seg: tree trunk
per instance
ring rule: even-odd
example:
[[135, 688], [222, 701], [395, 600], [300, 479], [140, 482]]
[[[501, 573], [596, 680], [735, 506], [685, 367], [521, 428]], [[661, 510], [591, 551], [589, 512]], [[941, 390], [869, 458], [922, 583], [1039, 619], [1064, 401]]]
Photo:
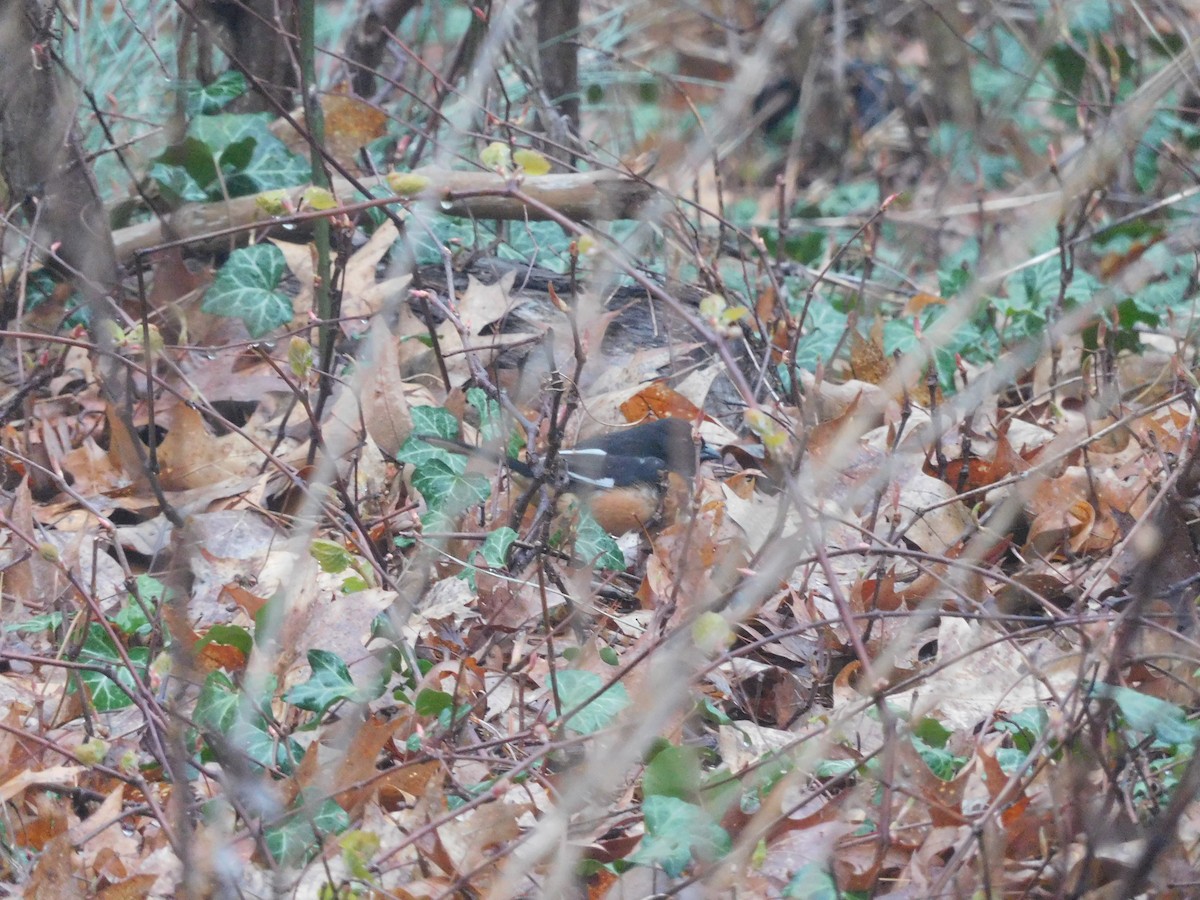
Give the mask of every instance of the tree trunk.
[[77, 106], [48, 49], [53, 39], [49, 29], [54, 7], [21, 0], [0, 0], [0, 166], [7, 184], [9, 208], [20, 203], [30, 224], [36, 249], [35, 257], [45, 256], [52, 246], [57, 263], [72, 277], [95, 311], [103, 313], [103, 299], [118, 292], [118, 269], [108, 219], [79, 138], [76, 122]]

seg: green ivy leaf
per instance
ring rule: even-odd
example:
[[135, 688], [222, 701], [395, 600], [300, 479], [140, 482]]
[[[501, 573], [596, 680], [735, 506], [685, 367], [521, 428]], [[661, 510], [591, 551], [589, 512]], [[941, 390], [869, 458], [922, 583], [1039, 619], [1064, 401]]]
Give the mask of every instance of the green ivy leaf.
[[931, 717], [925, 717], [915, 724], [912, 730], [914, 735], [931, 747], [944, 747], [953, 733], [937, 720]]
[[310, 543], [309, 552], [318, 563], [319, 567], [328, 574], [338, 574], [350, 567], [353, 561], [352, 555], [341, 545], [330, 540], [317, 538]]
[[218, 624], [209, 628], [202, 639], [197, 642], [194, 651], [198, 652], [210, 644], [214, 644], [233, 647], [248, 658], [253, 648], [253, 638], [247, 630], [240, 626]]
[[[502, 569], [506, 565], [509, 549], [519, 536], [516, 531], [507, 526], [502, 526], [489, 533], [482, 544], [471, 556], [469, 561], [473, 563], [476, 556], [481, 556], [487, 569]], [[476, 588], [476, 574], [480, 568], [472, 564], [467, 567], [459, 574], [459, 578], [467, 580], [472, 589]]]
[[1187, 720], [1184, 710], [1175, 704], [1120, 686], [1098, 684], [1093, 687], [1093, 696], [1111, 698], [1120, 710], [1128, 727], [1144, 734], [1153, 734], [1157, 740], [1169, 745], [1190, 745], [1200, 733], [1197, 724]]
[[7, 624], [3, 626], [3, 632], [28, 633], [38, 633], [55, 629], [61, 625], [63, 618], [63, 614], [59, 612], [40, 614], [18, 623]]
[[417, 695], [414, 706], [414, 711], [421, 716], [438, 716], [444, 711], [453, 709], [453, 696], [449, 693], [433, 689], [424, 689]]
[[[182, 141], [165, 149], [156, 160], [157, 165], [181, 170], [190, 178], [199, 194], [188, 190], [189, 196], [183, 199], [194, 199], [197, 195], [200, 200], [208, 199], [207, 188], [216, 181], [218, 173], [218, 162], [211, 146], [195, 137], [185, 137]], [[185, 182], [178, 181], [178, 176], [173, 176], [172, 188]]]
[[365, 699], [353, 682], [345, 663], [336, 654], [321, 650], [310, 650], [306, 656], [313, 673], [309, 680], [290, 689], [284, 696], [285, 701], [301, 709], [321, 713], [334, 703], [343, 700]]
[[500, 406], [497, 401], [489, 397], [485, 391], [477, 387], [472, 387], [467, 390], [466, 395], [469, 404], [478, 412], [480, 423], [479, 429], [481, 437], [486, 442], [498, 441], [502, 435], [502, 423]]
[[486, 477], [476, 473], [464, 473], [456, 472], [441, 460], [431, 459], [417, 467], [413, 474], [412, 482], [430, 507], [445, 511], [458, 512], [472, 505], [485, 501], [490, 494], [490, 485]]
[[698, 748], [669, 745], [658, 752], [646, 767], [643, 779], [643, 795], [648, 796], [657, 795], [673, 797], [691, 802], [698, 801], [702, 778], [702, 770]]
[[968, 760], [964, 757], [958, 756], [941, 747], [933, 747], [914, 735], [912, 742], [918, 753], [936, 776], [942, 780], [948, 781], [954, 778]]
[[607, 571], [625, 571], [626, 561], [623, 553], [613, 537], [606, 532], [586, 510], [580, 511], [575, 543], [575, 552], [578, 557], [586, 561], [596, 569]]
[[[109, 712], [126, 708], [132, 704], [128, 692], [121, 689], [120, 684], [131, 690], [133, 686], [133, 674], [129, 672], [117, 649], [101, 625], [94, 623], [89, 626], [87, 637], [79, 655], [80, 662], [108, 667], [115, 675], [116, 681], [102, 673], [94, 671], [80, 671], [80, 678], [97, 712]], [[141, 647], [132, 647], [125, 651], [136, 669], [139, 679], [144, 682], [148, 671], [149, 649]]]
[[730, 836], [700, 807], [669, 796], [654, 795], [646, 798], [643, 807], [646, 833], [640, 846], [628, 859], [635, 864], [661, 867], [668, 876], [674, 878], [680, 877], [694, 858], [703, 861], [717, 859], [729, 853], [732, 847]]
[[243, 95], [247, 89], [247, 83], [241, 72], [230, 70], [223, 73], [208, 85], [190, 84], [186, 91], [186, 117], [191, 119], [198, 115], [215, 113], [233, 100]]
[[458, 421], [450, 411], [442, 407], [424, 406], [414, 406], [411, 411], [414, 433], [421, 435], [431, 435], [450, 440], [456, 439], [458, 435]]
[[229, 677], [220, 671], [213, 671], [207, 676], [201, 690], [195, 711], [194, 718], [198, 726], [222, 733], [227, 733], [232, 729], [237, 718], [239, 703], [239, 693]]
[[419, 468], [432, 461], [438, 461], [453, 472], [460, 473], [465, 472], [467, 465], [467, 458], [464, 454], [455, 453], [442, 447], [436, 447], [423, 440], [419, 434], [412, 434], [397, 452], [396, 459]]
[[802, 865], [794, 874], [781, 895], [785, 898], [794, 898], [794, 900], [841, 900], [842, 896], [831, 873], [816, 863], [809, 862]]
[[[205, 143], [215, 152], [251, 137], [255, 143], [253, 152], [243, 167], [235, 172], [227, 173], [224, 190], [234, 197], [258, 193], [266, 190], [289, 187], [305, 182], [310, 174], [310, 165], [305, 159], [290, 152], [284, 143], [270, 131], [271, 116], [264, 114], [219, 114], [196, 117], [189, 127], [189, 135]], [[210, 199], [221, 199], [221, 190], [217, 189]]]
[[231, 254], [207, 291], [202, 306], [204, 312], [215, 315], [242, 319], [252, 337], [260, 337], [289, 322], [294, 314], [291, 299], [276, 290], [283, 276], [285, 265], [283, 254], [274, 245], [267, 243], [240, 249]]
[[[566, 719], [566, 727], [580, 734], [590, 734], [608, 726], [631, 701], [624, 686], [619, 683], [613, 684], [603, 693], [588, 702], [591, 697], [604, 686], [605, 682], [598, 674], [586, 671], [568, 670], [556, 673], [555, 683], [560, 705], [564, 713], [570, 713], [586, 701], [586, 706]], [[550, 718], [553, 722], [557, 715], [552, 713]]]
[[[338, 834], [348, 829], [351, 823], [348, 814], [333, 799], [327, 799], [318, 805], [315, 810], [301, 808], [290, 814], [281, 825], [266, 829], [265, 834], [267, 848], [277, 862], [286, 865], [297, 865], [304, 862], [324, 846], [323, 837]], [[302, 804], [302, 798], [297, 798], [297, 803]]]
[[1011, 733], [1014, 746], [1026, 754], [1033, 747], [1049, 724], [1049, 715], [1043, 707], [1034, 705], [997, 721], [995, 726], [997, 731]]

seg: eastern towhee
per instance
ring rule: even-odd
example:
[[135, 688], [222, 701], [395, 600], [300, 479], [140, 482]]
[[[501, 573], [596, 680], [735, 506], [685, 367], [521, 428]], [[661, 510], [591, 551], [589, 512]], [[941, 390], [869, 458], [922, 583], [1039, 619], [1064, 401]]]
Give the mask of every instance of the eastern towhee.
[[[701, 441], [697, 447], [689, 422], [679, 418], [665, 418], [635, 425], [581, 441], [569, 449], [560, 449], [557, 454], [565, 465], [566, 489], [580, 498], [601, 527], [613, 534], [645, 529], [661, 517], [671, 477], [676, 476], [690, 481], [696, 475], [697, 461], [717, 459], [719, 455]], [[485, 450], [434, 438], [424, 438], [430, 443], [461, 452], [481, 453], [502, 458]], [[533, 466], [522, 460], [510, 458], [501, 460], [513, 471], [527, 477], [534, 477]]]

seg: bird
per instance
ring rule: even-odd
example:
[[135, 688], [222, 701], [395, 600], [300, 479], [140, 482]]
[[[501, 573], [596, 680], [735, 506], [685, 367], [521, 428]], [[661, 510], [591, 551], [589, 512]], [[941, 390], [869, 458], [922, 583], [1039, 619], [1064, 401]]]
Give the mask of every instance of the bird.
[[569, 449], [558, 451], [567, 466], [567, 477], [575, 494], [581, 498], [598, 524], [612, 535], [645, 529], [661, 519], [673, 476], [690, 481], [696, 474], [698, 461], [717, 460], [721, 455], [702, 441], [698, 448], [693, 440], [691, 423], [683, 419], [669, 417], [645, 422], [584, 440]]
[[[717, 460], [721, 455], [702, 441], [697, 445], [693, 438], [691, 425], [686, 419], [668, 417], [644, 422], [581, 441], [570, 448], [559, 448], [557, 455], [564, 465], [565, 488], [578, 498], [604, 530], [616, 535], [652, 527], [661, 517], [673, 475], [689, 481], [697, 474], [697, 460]], [[520, 476], [535, 477], [534, 469], [528, 462], [441, 438], [425, 437], [429, 442], [453, 451], [480, 454], [501, 461]]]

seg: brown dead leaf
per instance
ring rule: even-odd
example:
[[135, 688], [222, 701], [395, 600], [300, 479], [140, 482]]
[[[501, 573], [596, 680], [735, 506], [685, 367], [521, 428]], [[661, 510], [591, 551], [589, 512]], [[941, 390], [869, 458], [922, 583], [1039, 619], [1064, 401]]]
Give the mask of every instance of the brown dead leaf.
[[[358, 156], [359, 150], [387, 133], [389, 118], [384, 112], [361, 98], [342, 92], [320, 94], [319, 100], [325, 125], [325, 149], [346, 168], [358, 172], [362, 172]], [[311, 149], [304, 136], [282, 118], [271, 124], [270, 129], [293, 153], [307, 158]], [[303, 128], [305, 124], [305, 112], [300, 108], [290, 114]]]
[[97, 853], [104, 849], [111, 850], [121, 860], [136, 860], [140, 842], [138, 837], [122, 828], [125, 791], [125, 786], [118, 782], [109, 791], [104, 800], [86, 819], [73, 827], [68, 833], [84, 854], [85, 863], [89, 862]]
[[[181, 404], [175, 408], [168, 431], [157, 449], [161, 483], [165, 489], [180, 491], [207, 486], [242, 473], [244, 466], [239, 466], [232, 449], [237, 443], [250, 450], [241, 439], [234, 435], [219, 438], [209, 431], [200, 413], [191, 406]], [[256, 452], [243, 455], [243, 464], [256, 464], [260, 457]]]
[[[213, 271], [207, 267], [195, 271], [186, 264], [181, 247], [171, 247], [153, 254], [152, 261], [153, 272], [152, 283], [147, 299], [149, 306], [156, 310], [169, 310], [204, 289], [212, 281]], [[169, 314], [165, 321], [170, 323], [173, 317]]]
[[1127, 514], [1135, 505], [1145, 503], [1145, 494], [1136, 483], [1128, 483], [1106, 471], [1090, 473], [1085, 467], [1066, 468], [1059, 477], [1047, 480], [1031, 495], [1026, 505], [1027, 512], [1032, 516], [1027, 546], [1041, 555], [1054, 558], [1083, 553], [1106, 552], [1124, 535], [1113, 514], [1113, 509]]
[[118, 882], [106, 885], [95, 894], [97, 900], [142, 900], [150, 895], [159, 876], [151, 874], [136, 875]]
[[[962, 799], [970, 776], [970, 766], [965, 766], [952, 780], [946, 780], [933, 773], [910, 740], [904, 740], [891, 743], [890, 751], [896, 754], [897, 786], [908, 796], [918, 798], [921, 802], [915, 807], [910, 807], [919, 820], [928, 816], [935, 827], [963, 825], [968, 821], [962, 810]], [[899, 828], [909, 824], [897, 822]]]
[[[1014, 449], [1007, 436], [1013, 420], [1009, 419], [1004, 421], [998, 429], [991, 460], [987, 460], [972, 456], [966, 460], [961, 459], [951, 460], [946, 467], [945, 482], [956, 490], [968, 491], [986, 487], [1028, 470], [1030, 466]], [[935, 475], [935, 464], [930, 460], [926, 465], [926, 474]]]
[[1166, 237], [1166, 233], [1161, 233], [1146, 239], [1134, 240], [1129, 247], [1122, 252], [1108, 252], [1101, 257], [1099, 264], [1099, 275], [1104, 280], [1110, 280], [1118, 276], [1129, 266], [1138, 260], [1152, 247]]
[[585, 378], [588, 411], [600, 424], [585, 427], [583, 436], [587, 436], [591, 427], [598, 431], [611, 428], [614, 424], [625, 421], [619, 410], [620, 405], [631, 396], [641, 390], [641, 386], [660, 378], [664, 369], [668, 368], [674, 360], [691, 352], [700, 345], [694, 343], [682, 344], [676, 343], [665, 347], [652, 347], [640, 349], [629, 355], [611, 360], [609, 366], [590, 380]]
[[413, 426], [411, 412], [406, 391], [409, 386], [399, 378], [399, 358], [395, 342], [388, 334], [380, 334], [379, 357], [371, 362], [371, 369], [364, 379], [361, 392], [363, 416], [367, 432], [385, 455], [394, 458], [411, 434]]
[[62, 834], [50, 841], [38, 857], [28, 880], [24, 886], [24, 896], [33, 900], [60, 900], [65, 897], [83, 896], [87, 882], [79, 856], [74, 850], [69, 835]]
[[144, 479], [143, 463], [134, 442], [140, 439], [125, 427], [115, 409], [107, 403], [105, 412], [109, 433], [109, 448], [107, 456], [112, 471], [118, 474], [126, 486]]
[[637, 423], [650, 418], [681, 418], [694, 424], [703, 417], [703, 412], [683, 396], [675, 391], [662, 381], [657, 381], [642, 389], [620, 405], [620, 410], [628, 422]]
[[25, 770], [10, 778], [0, 785], [0, 801], [7, 802], [19, 797], [29, 786], [36, 784], [74, 787], [78, 782], [78, 778], [86, 770], [81, 766], [56, 766], [38, 770]]
[[885, 534], [895, 525], [902, 536], [927, 553], [937, 555], [943, 554], [958, 542], [972, 526], [971, 514], [957, 498], [956, 491], [944, 482], [923, 473], [918, 473], [899, 487], [899, 493], [885, 492], [880, 512], [880, 521], [886, 523]]
[[1039, 358], [1034, 368], [1032, 389], [1035, 397], [1041, 402], [1049, 400], [1053, 389], [1056, 393], [1058, 399], [1079, 397], [1083, 394], [1084, 386], [1079, 377], [1082, 370], [1084, 346], [1083, 338], [1081, 332], [1071, 332], [1060, 339], [1052, 352], [1048, 350]]
[[395, 224], [388, 220], [377, 228], [368, 241], [347, 260], [343, 284], [342, 314], [348, 321], [342, 323], [343, 330], [352, 333], [359, 331], [360, 327], [352, 327], [354, 320], [365, 319], [379, 312], [385, 297], [401, 295], [401, 282], [406, 285], [411, 277], [407, 275], [378, 282], [378, 269], [380, 261], [400, 236]]
[[946, 303], [945, 299], [937, 295], [922, 292], [918, 292], [908, 299], [903, 309], [901, 315], [905, 317], [913, 317], [918, 315], [929, 306], [936, 305], [943, 305]]
[[839, 384], [826, 380], [818, 380], [811, 372], [800, 371], [800, 380], [805, 390], [806, 396], [813, 397], [819, 423], [844, 417], [848, 410], [859, 407], [880, 412], [873, 416], [869, 424], [877, 424], [883, 420], [883, 411], [889, 402], [882, 389], [876, 385], [857, 379], [851, 379]]
[[[463, 330], [449, 317], [436, 327], [440, 351], [454, 388], [460, 386], [471, 378], [470, 365], [466, 353], [474, 353], [481, 364], [486, 366], [507, 347], [527, 341], [530, 335], [517, 333], [492, 333], [491, 327], [504, 317], [512, 305], [510, 294], [516, 275], [515, 269], [492, 285], [486, 285], [472, 277], [466, 290], [458, 294], [458, 304], [454, 312]], [[401, 371], [405, 376], [440, 373], [432, 348], [423, 343], [429, 331], [424, 322], [406, 304], [401, 307], [400, 345], [398, 349]]]
[[725, 513], [725, 503], [719, 499], [714, 502], [705, 503], [691, 520], [683, 521], [662, 530], [653, 541], [653, 551], [647, 563], [645, 583], [655, 607], [677, 604], [676, 615], [686, 615], [687, 611], [705, 609], [749, 557], [742, 532]]
[[[1, 559], [4, 563], [5, 591], [16, 599], [18, 609], [23, 607], [41, 612], [50, 610], [59, 592], [65, 585], [64, 573], [56, 566], [51, 554], [39, 552], [38, 548], [30, 547], [16, 538], [16, 534], [9, 530]], [[0, 498], [0, 508], [5, 507], [12, 527], [19, 528], [23, 534], [37, 534], [33, 517], [33, 504], [27, 479], [22, 479], [12, 498]]]
[[[1011, 641], [996, 641], [997, 632], [989, 626], [944, 616], [939, 624], [937, 664], [918, 689], [894, 694], [888, 699], [900, 708], [910, 709], [913, 717], [933, 715], [951, 730], [970, 729], [983, 720], [1000, 712], [1015, 712], [1042, 703], [1056, 691], [1069, 691], [1079, 678], [1077, 656], [1064, 653], [1048, 641], [1036, 641], [1017, 648]], [[1044, 654], [1045, 660], [1037, 660], [1039, 654]], [[1039, 662], [1036, 667], [1030, 665], [1031, 660]]]
[[777, 540], [787, 539], [798, 533], [804, 521], [786, 494], [767, 495], [756, 492], [744, 497], [730, 487], [724, 487], [724, 501], [728, 517], [741, 528], [750, 551], [756, 554], [774, 534]]
[[378, 792], [381, 805], [386, 809], [395, 809], [401, 806], [412, 806], [415, 798], [427, 796], [430, 791], [430, 785], [443, 770], [442, 763], [435, 761], [407, 764], [389, 769], [379, 775]]
[[869, 338], [864, 338], [855, 327], [850, 329], [850, 366], [853, 377], [857, 380], [878, 386], [883, 384], [891, 373], [893, 366], [891, 360], [884, 351], [882, 336], [883, 318], [876, 319], [872, 326]]
[[439, 826], [436, 832], [438, 841], [451, 868], [449, 874], [462, 875], [470, 873], [472, 882], [484, 895], [505, 861], [504, 856], [495, 852], [520, 835], [522, 831], [517, 819], [534, 812], [536, 808], [533, 803], [518, 796], [522, 792], [508, 791], [500, 800], [477, 807]]
[[755, 307], [756, 315], [759, 321], [765, 323], [775, 321], [776, 314], [778, 306], [778, 300], [777, 293], [773, 285], [768, 285], [766, 289], [760, 294], [756, 302]]
[[[385, 746], [389, 744], [397, 730], [410, 724], [405, 715], [398, 715], [389, 720], [374, 714], [356, 730], [346, 753], [342, 755], [332, 783], [323, 785], [323, 790], [336, 794], [336, 801], [357, 820], [362, 807], [379, 788], [377, 764]], [[419, 794], [425, 781], [420, 772], [422, 765], [399, 768], [411, 782], [410, 794]], [[435, 763], [426, 763], [436, 769], [440, 767]]]
[[312, 244], [291, 242], [275, 239], [270, 240], [283, 255], [288, 269], [299, 284], [299, 290], [292, 300], [293, 316], [290, 328], [303, 328], [308, 324], [314, 308], [315, 288], [315, 250]]

